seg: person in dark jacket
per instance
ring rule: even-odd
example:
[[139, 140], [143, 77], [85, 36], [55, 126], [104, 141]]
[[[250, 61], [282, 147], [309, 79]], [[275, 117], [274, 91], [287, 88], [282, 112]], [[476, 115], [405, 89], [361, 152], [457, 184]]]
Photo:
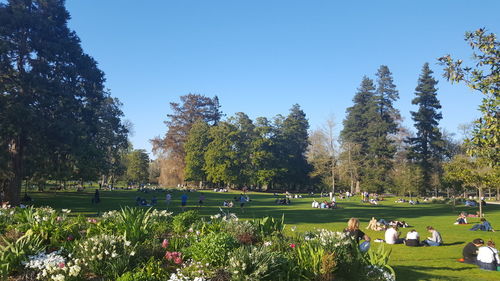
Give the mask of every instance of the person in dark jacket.
[[473, 264], [477, 264], [477, 257], [478, 249], [484, 245], [484, 241], [482, 239], [478, 238], [470, 242], [464, 247], [462, 252], [463, 256], [464, 263]]

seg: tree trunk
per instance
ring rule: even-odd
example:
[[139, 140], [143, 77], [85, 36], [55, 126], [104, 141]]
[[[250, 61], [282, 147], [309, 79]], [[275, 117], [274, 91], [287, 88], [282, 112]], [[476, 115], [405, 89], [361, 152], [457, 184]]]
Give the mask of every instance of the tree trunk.
[[496, 200], [499, 201], [500, 201], [500, 186], [497, 186], [496, 193]]
[[335, 169], [334, 165], [335, 166], [333, 162], [332, 165], [332, 171], [331, 169], [332, 177], [332, 191], [334, 195], [335, 193], [335, 171], [334, 167]]
[[484, 217], [483, 216], [483, 208], [481, 199], [483, 194], [482, 188], [478, 188], [479, 196], [479, 208], [480, 218]]
[[356, 193], [359, 194], [360, 192], [360, 184], [359, 180], [356, 180]]
[[12, 140], [11, 139], [9, 150], [12, 175], [5, 191], [5, 196], [4, 201], [8, 201], [12, 206], [18, 206], [20, 203], [20, 199], [21, 189], [23, 174], [22, 168], [23, 150], [24, 150], [22, 138], [21, 136], [18, 136]]
[[492, 199], [491, 194], [491, 187], [488, 188], [488, 194], [489, 192], [488, 197], [490, 201]]

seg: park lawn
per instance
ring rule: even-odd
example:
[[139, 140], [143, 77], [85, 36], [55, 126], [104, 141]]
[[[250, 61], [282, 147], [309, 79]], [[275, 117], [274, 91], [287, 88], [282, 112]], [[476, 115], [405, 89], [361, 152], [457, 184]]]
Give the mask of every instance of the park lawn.
[[[481, 270], [474, 266], [460, 263], [456, 261], [461, 255], [461, 251], [465, 244], [476, 238], [491, 239], [500, 243], [500, 232], [477, 232], [469, 231], [470, 225], [454, 225], [453, 222], [461, 211], [475, 213], [476, 209], [462, 206], [455, 207], [444, 204], [424, 204], [412, 206], [407, 203], [396, 203], [390, 198], [376, 206], [361, 203], [358, 196], [347, 200], [338, 200], [341, 208], [333, 210], [311, 208], [312, 198], [291, 199], [292, 204], [287, 206], [274, 204], [275, 197], [271, 194], [249, 192], [251, 201], [241, 210], [238, 203], [229, 211], [235, 213], [241, 218], [258, 218], [266, 216], [280, 217], [284, 214], [288, 232], [294, 225], [301, 232], [318, 228], [342, 231], [350, 217], [360, 218], [363, 230], [372, 216], [389, 220], [404, 220], [412, 226], [408, 229], [401, 229], [404, 237], [409, 229], [415, 228], [424, 240], [429, 234], [424, 230], [427, 225], [434, 226], [442, 235], [445, 245], [440, 247], [407, 247], [403, 245], [383, 245], [387, 249], [392, 249], [390, 265], [396, 270], [397, 280], [500, 280], [500, 272], [490, 272]], [[154, 195], [158, 200], [157, 209], [167, 209], [164, 192], [155, 192], [145, 193], [129, 190], [101, 191], [101, 203], [95, 205], [91, 204], [93, 189], [82, 192], [70, 191], [31, 192], [35, 206], [49, 206], [60, 209], [67, 208], [76, 213], [92, 216], [105, 211], [117, 209], [122, 206], [135, 206], [135, 198], [139, 196], [150, 201]], [[223, 201], [239, 196], [238, 192], [221, 193], [203, 191], [206, 197], [205, 203], [199, 210], [202, 215], [212, 215], [218, 213]], [[485, 209], [486, 217], [494, 227], [500, 225], [500, 205], [488, 205]], [[172, 201], [168, 209], [176, 214], [180, 211], [180, 191], [173, 191]], [[198, 209], [197, 205], [199, 192], [188, 193], [188, 209]], [[384, 238], [384, 232], [365, 231], [373, 239]], [[478, 218], [469, 218], [469, 223], [478, 223]], [[380, 243], [372, 243], [372, 247], [378, 248]], [[317, 202], [322, 199], [317, 197]]]

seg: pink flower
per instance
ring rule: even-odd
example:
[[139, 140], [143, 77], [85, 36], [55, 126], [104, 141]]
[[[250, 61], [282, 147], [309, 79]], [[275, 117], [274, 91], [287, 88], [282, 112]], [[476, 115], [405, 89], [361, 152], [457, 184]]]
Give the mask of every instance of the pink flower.
[[91, 218], [89, 218], [88, 221], [90, 223], [95, 223], [93, 224], [97, 223], [97, 219]]
[[69, 235], [67, 238], [67, 241], [73, 241], [74, 239], [73, 235]]
[[293, 250], [296, 246], [296, 244], [292, 244], [294, 243], [290, 244], [290, 246]]
[[169, 244], [168, 240], [166, 239], [164, 239], [162, 243], [162, 248], [167, 248]]
[[177, 257], [174, 259], [174, 263], [177, 264], [181, 264], [183, 261], [181, 257]]
[[62, 262], [58, 264], [59, 268], [64, 268], [65, 267], [65, 263], [63, 262]]

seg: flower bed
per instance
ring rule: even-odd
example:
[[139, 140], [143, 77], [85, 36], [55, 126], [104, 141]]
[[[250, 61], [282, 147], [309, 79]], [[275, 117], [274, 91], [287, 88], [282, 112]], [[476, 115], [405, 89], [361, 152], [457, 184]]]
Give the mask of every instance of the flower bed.
[[69, 210], [57, 211], [50, 208], [38, 208], [16, 209], [12, 208], [0, 210], [0, 277], [15, 280], [115, 280], [123, 281], [202, 280], [224, 281], [229, 280], [395, 280], [394, 271], [387, 265], [389, 254], [382, 248], [362, 253], [359, 249], [357, 243], [344, 233], [321, 229], [304, 233], [292, 231], [290, 236], [284, 233], [284, 220], [270, 217], [251, 220], [239, 220], [234, 214], [222, 213], [203, 219], [193, 210], [176, 215], [163, 211], [129, 208], [108, 212], [97, 218], [72, 217]]

